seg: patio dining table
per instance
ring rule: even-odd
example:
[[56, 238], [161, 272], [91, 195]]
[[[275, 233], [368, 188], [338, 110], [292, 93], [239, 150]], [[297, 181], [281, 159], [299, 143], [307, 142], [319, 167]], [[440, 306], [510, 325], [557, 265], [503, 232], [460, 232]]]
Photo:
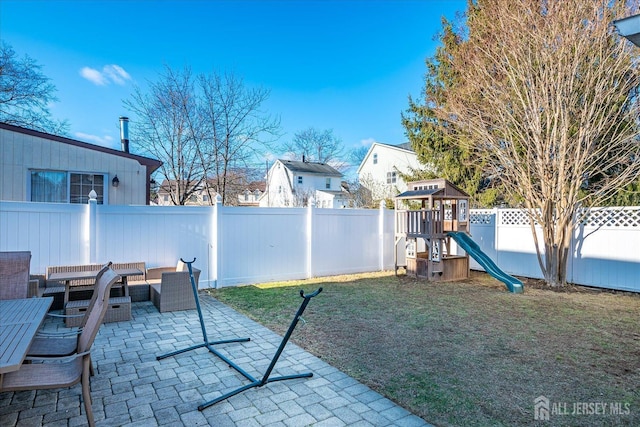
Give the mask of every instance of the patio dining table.
[[19, 370], [25, 358], [38, 329], [40, 328], [53, 301], [53, 297], [0, 300], [0, 382], [2, 373]]
[[[96, 277], [99, 271], [100, 270], [94, 270], [90, 271], [81, 271], [59, 272], [53, 273], [49, 276], [48, 280], [61, 282], [65, 283], [64, 306], [69, 300], [69, 293], [72, 286], [70, 281], [74, 280], [91, 279]], [[112, 270], [117, 274], [122, 277], [123, 290], [125, 298], [129, 296], [127, 276], [136, 276], [143, 275], [144, 272], [137, 268], [118, 268]]]

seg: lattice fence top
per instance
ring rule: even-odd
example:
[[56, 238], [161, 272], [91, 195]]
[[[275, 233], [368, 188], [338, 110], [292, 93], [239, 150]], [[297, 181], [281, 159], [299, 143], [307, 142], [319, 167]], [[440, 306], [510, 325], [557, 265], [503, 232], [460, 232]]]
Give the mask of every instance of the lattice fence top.
[[493, 219], [497, 211], [491, 210], [473, 209], [475, 210], [471, 210], [469, 219], [471, 224], [491, 224]]
[[530, 219], [528, 215], [524, 211], [520, 210], [512, 209], [505, 210], [500, 210], [499, 221], [500, 225], [530, 225]]
[[581, 225], [589, 227], [600, 227], [604, 226], [619, 227], [640, 227], [640, 207], [629, 207], [621, 208], [617, 208], [604, 208], [592, 209], [586, 212], [581, 222]]
[[[609, 208], [595, 208], [578, 213], [583, 216], [579, 225], [587, 227], [640, 227], [640, 207], [613, 207]], [[473, 224], [491, 224], [494, 217], [498, 215], [500, 225], [529, 226], [529, 218], [524, 211], [517, 209], [475, 209], [470, 212], [470, 222]]]

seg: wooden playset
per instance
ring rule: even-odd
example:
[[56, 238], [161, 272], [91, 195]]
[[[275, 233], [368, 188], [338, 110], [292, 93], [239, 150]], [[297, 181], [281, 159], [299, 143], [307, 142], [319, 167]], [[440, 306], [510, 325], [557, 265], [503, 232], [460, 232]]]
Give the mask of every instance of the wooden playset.
[[[451, 281], [469, 278], [469, 255], [465, 251], [463, 255], [453, 254], [451, 244], [452, 236], [450, 232], [469, 233], [469, 195], [444, 178], [410, 182], [408, 184], [408, 190], [395, 197], [395, 268], [397, 273], [399, 267], [404, 267], [407, 274], [433, 281]], [[406, 265], [398, 265], [398, 255], [399, 245], [405, 245]]]

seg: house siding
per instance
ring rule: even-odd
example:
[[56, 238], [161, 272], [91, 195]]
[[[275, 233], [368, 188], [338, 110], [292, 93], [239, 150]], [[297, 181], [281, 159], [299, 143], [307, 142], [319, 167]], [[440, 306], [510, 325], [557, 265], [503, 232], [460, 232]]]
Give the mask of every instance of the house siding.
[[[339, 202], [339, 206], [336, 206], [336, 202], [339, 198], [332, 194], [322, 193], [323, 191], [338, 192], [341, 190], [341, 177], [339, 174], [331, 175], [316, 173], [307, 173], [302, 171], [289, 169], [286, 165], [279, 161], [277, 161], [268, 172], [267, 187], [265, 192], [260, 199], [260, 206], [265, 207], [299, 207], [304, 205], [303, 199], [313, 198], [315, 202], [325, 200], [325, 206], [331, 199], [331, 203], [329, 207], [342, 207], [343, 203]], [[330, 178], [330, 188], [326, 188], [326, 178]], [[298, 177], [302, 177], [302, 184], [298, 184]]]
[[[17, 201], [30, 201], [30, 170], [45, 170], [101, 174], [105, 175], [105, 204], [146, 204], [147, 192], [147, 167], [135, 159], [116, 155], [82, 146], [65, 143], [30, 133], [18, 132], [0, 127], [0, 200]], [[111, 185], [111, 180], [117, 175], [120, 183], [117, 189]]]
[[[377, 143], [374, 143], [365, 157], [358, 171], [358, 176], [360, 183], [371, 191], [374, 198], [378, 200], [393, 197], [399, 193], [407, 190], [407, 185], [397, 173], [396, 178], [396, 183], [391, 185], [387, 184], [387, 173], [397, 170], [407, 174], [412, 169], [418, 169], [425, 168], [419, 162], [415, 152], [389, 145]], [[374, 155], [377, 155], [377, 164], [374, 164]]]

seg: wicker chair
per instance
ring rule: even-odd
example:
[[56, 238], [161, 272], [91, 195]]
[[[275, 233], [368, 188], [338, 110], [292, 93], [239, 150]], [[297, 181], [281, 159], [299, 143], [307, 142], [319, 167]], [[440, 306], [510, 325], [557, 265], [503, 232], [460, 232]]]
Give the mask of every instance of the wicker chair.
[[[179, 260], [176, 266], [168, 267], [158, 267], [148, 268], [146, 271], [146, 280], [150, 285], [161, 284], [162, 274], [166, 272], [188, 272], [188, 268], [185, 263]], [[197, 283], [198, 283], [200, 272], [200, 270], [192, 266], [193, 273]]]
[[0, 252], [0, 300], [17, 299], [38, 296], [38, 280], [30, 280], [30, 269], [31, 251], [16, 251], [14, 252]]
[[[48, 389], [53, 389], [69, 387], [81, 382], [85, 412], [89, 426], [95, 426], [91, 405], [90, 384], [90, 369], [91, 363], [90, 350], [106, 313], [111, 286], [120, 278], [110, 269], [102, 275], [100, 281], [96, 285], [96, 291], [99, 295], [91, 312], [88, 316], [85, 326], [77, 340], [76, 354], [70, 357], [56, 358], [45, 358], [41, 359], [29, 358], [31, 362], [38, 360], [44, 363], [35, 363], [23, 364], [19, 370], [3, 374], [3, 379], [0, 385], [0, 392]], [[47, 361], [55, 361], [55, 363], [47, 363]]]
[[[195, 309], [196, 307], [195, 299], [191, 285], [190, 276], [188, 271], [181, 271], [177, 272], [165, 272], [161, 274], [161, 279], [160, 284], [150, 284], [150, 294], [152, 302], [158, 309], [161, 312]], [[194, 271], [194, 277], [197, 284], [199, 277], [200, 271]]]

